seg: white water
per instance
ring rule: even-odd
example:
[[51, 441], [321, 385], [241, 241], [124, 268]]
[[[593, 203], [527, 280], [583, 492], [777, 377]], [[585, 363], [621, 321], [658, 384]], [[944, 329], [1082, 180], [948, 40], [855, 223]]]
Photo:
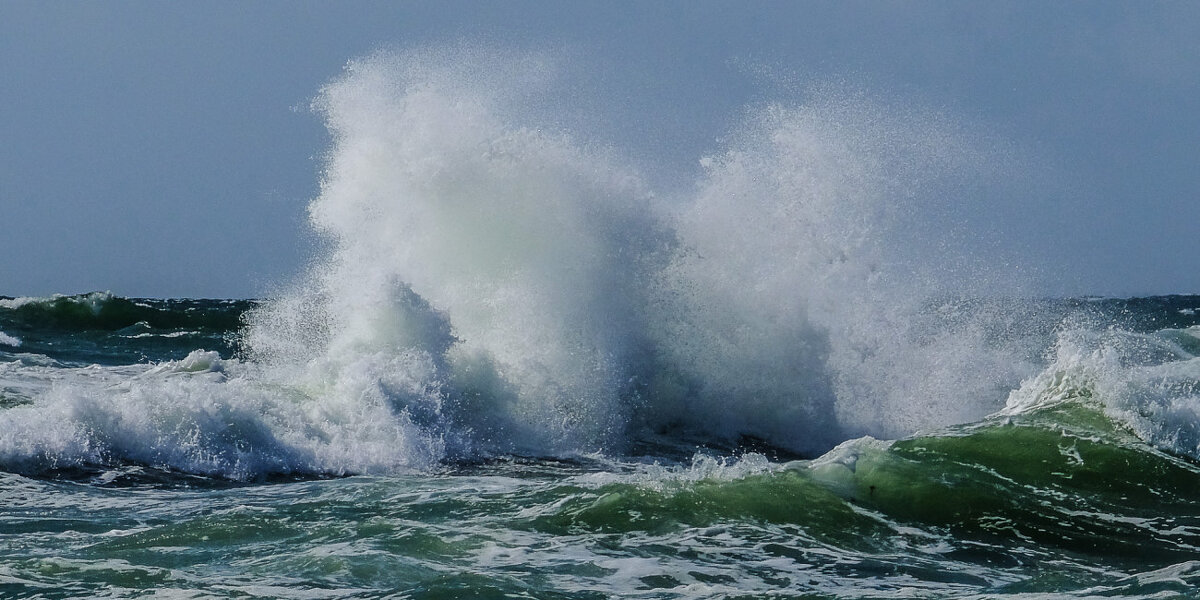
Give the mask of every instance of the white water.
[[1108, 416], [1125, 426], [1140, 439], [1173, 453], [1200, 459], [1200, 328], [1164, 329], [1147, 335], [1085, 325], [1065, 328], [1059, 335], [1051, 363], [1038, 375], [1029, 379], [1009, 396], [1004, 412], [1020, 413], [1063, 402], [1083, 402], [1102, 408]]
[[[424, 434], [403, 415], [398, 415], [370, 389], [354, 388], [353, 374], [345, 374], [333, 391], [302, 390], [275, 384], [254, 365], [220, 359], [215, 353], [196, 351], [183, 360], [148, 366], [19, 369], [19, 373], [0, 372], [6, 378], [23, 382], [26, 390], [37, 391], [36, 401], [0, 412], [0, 461], [7, 469], [34, 470], [129, 461], [194, 473], [244, 479], [270, 473], [311, 473], [386, 472], [429, 469], [444, 454], [438, 440]], [[353, 398], [355, 402], [336, 402], [336, 398]]]
[[694, 187], [653, 191], [644, 173], [607, 149], [541, 124], [554, 121], [539, 96], [555, 85], [545, 59], [490, 50], [456, 50], [376, 55], [359, 61], [323, 90], [316, 104], [333, 134], [319, 195], [309, 207], [311, 222], [330, 248], [290, 290], [254, 313], [244, 336], [249, 359], [223, 361], [205, 352], [122, 379], [76, 377], [73, 370], [58, 371], [34, 403], [0, 412], [0, 462], [68, 465], [122, 459], [238, 478], [269, 472], [381, 472], [431, 469], [447, 458], [516, 452], [537, 454], [618, 453], [644, 433], [681, 432], [729, 441], [746, 434], [812, 454], [861, 435], [889, 438], [981, 417], [1003, 407], [1009, 393], [1038, 371], [1039, 337], [1018, 331], [1031, 315], [956, 300], [1018, 293], [1012, 273], [957, 227], [974, 182], [994, 178], [993, 157], [945, 115], [886, 104], [857, 91], [820, 90], [804, 100], [751, 107], [721, 148], [704, 157]]
[[[1012, 276], [972, 256], [953, 229], [966, 179], [989, 177], [989, 156], [943, 115], [883, 105], [858, 91], [821, 91], [802, 104], [774, 104], [751, 109], [724, 150], [700, 160], [704, 170], [694, 189], [652, 192], [643, 173], [614, 158], [615, 153], [545, 127], [526, 91], [553, 88], [544, 60], [500, 52], [498, 58], [476, 50], [379, 55], [354, 63], [317, 100], [334, 136], [320, 196], [309, 206], [312, 223], [330, 241], [331, 251], [296, 290], [258, 314], [246, 338], [261, 362], [312, 373], [314, 365], [352, 365], [368, 357], [412, 351], [428, 358], [426, 387], [440, 398], [423, 422], [477, 451], [571, 452], [621, 449], [633, 430], [675, 428], [731, 439], [744, 433], [802, 451], [821, 451], [854, 434], [889, 436], [980, 417], [1002, 406], [1007, 392], [1036, 369], [1018, 352], [986, 337], [980, 324], [960, 314], [949, 328], [930, 302], [970, 294], [1012, 292]], [[396, 398], [399, 410], [428, 399]]]

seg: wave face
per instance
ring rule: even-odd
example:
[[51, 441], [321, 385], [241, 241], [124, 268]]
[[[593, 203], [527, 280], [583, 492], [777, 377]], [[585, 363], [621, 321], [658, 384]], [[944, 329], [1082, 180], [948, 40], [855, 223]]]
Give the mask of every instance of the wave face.
[[0, 298], [0, 351], [17, 349], [70, 364], [85, 365], [95, 363], [111, 365], [147, 360], [181, 359], [197, 348], [205, 347], [228, 354], [234, 351], [232, 335], [242, 326], [241, 315], [256, 303], [245, 300], [163, 300], [119, 297], [107, 292], [40, 298]]

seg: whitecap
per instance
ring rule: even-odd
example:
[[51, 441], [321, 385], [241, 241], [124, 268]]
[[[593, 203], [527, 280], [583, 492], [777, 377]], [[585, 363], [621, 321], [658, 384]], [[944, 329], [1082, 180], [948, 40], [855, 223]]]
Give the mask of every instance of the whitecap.
[[22, 342], [19, 338], [12, 336], [0, 331], [0, 345], [5, 345], [13, 347], [17, 347], [21, 346]]

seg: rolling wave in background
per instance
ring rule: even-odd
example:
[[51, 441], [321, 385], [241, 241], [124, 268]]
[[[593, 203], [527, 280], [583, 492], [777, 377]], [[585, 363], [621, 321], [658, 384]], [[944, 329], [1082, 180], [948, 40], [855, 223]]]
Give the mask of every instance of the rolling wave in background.
[[[986, 186], [1003, 186], [1010, 158], [945, 115], [888, 103], [856, 89], [815, 87], [802, 102], [752, 105], [716, 150], [701, 158], [695, 183], [665, 192], [612, 148], [567, 134], [544, 113], [560, 65], [547, 56], [464, 47], [375, 55], [352, 63], [315, 101], [334, 138], [309, 218], [327, 245], [303, 276], [270, 300], [135, 300], [106, 294], [0, 299], [0, 465], [19, 493], [37, 496], [61, 481], [209, 491], [221, 503], [238, 482], [279, 484], [279, 495], [302, 489], [325, 524], [378, 513], [380, 532], [416, 528], [426, 542], [396, 551], [426, 566], [396, 565], [368, 573], [298, 559], [330, 538], [308, 535], [307, 517], [265, 496], [229, 500], [229, 519], [187, 513], [195, 526], [89, 542], [87, 552], [110, 557], [167, 536], [173, 548], [229, 539], [226, 558], [248, 551], [236, 530], [261, 531], [286, 573], [355, 590], [395, 587], [387, 569], [409, 574], [409, 590], [440, 590], [427, 561], [474, 570], [456, 589], [510, 593], [631, 593], [707, 596], [780, 588], [842, 596], [887, 597], [917, 588], [933, 593], [1098, 591], [1108, 595], [1181, 594], [1197, 583], [1200, 515], [1195, 508], [1200, 442], [1200, 297], [1040, 299], [1025, 273], [963, 219]], [[42, 564], [22, 563], [1, 584], [39, 590]], [[374, 548], [393, 543], [360, 530], [342, 541]], [[406, 506], [430, 519], [388, 513], [393, 491]], [[521, 565], [540, 573], [533, 584], [503, 574]], [[139, 588], [116, 568], [109, 591]], [[446, 515], [467, 515], [461, 530], [443, 531]], [[649, 554], [627, 556], [609, 548], [615, 540]], [[370, 474], [327, 489], [322, 478]], [[345, 515], [338, 493], [359, 498]], [[262, 509], [262, 521], [235, 506]]]

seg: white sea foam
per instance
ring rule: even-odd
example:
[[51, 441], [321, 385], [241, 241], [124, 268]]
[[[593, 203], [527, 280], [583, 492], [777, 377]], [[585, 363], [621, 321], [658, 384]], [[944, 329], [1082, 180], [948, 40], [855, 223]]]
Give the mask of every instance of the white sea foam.
[[44, 298], [26, 297], [19, 297], [15, 298], [0, 298], [0, 308], [14, 309], [19, 308], [22, 306], [36, 302], [45, 300]]
[[984, 272], [955, 245], [950, 227], [961, 180], [980, 176], [988, 157], [944, 116], [882, 105], [856, 92], [825, 91], [805, 105], [772, 105], [753, 111], [725, 151], [704, 160], [705, 174], [694, 192], [655, 195], [637, 171], [566, 134], [540, 127], [528, 91], [552, 87], [545, 59], [490, 50], [462, 49], [447, 52], [385, 53], [355, 62], [317, 101], [334, 135], [320, 195], [309, 207], [313, 226], [330, 240], [331, 251], [293, 291], [255, 313], [245, 339], [254, 359], [305, 378], [316, 369], [350, 369], [362, 359], [405, 352], [423, 356], [432, 369], [421, 379], [444, 400], [427, 425], [456, 440], [452, 446], [555, 453], [621, 449], [631, 427], [685, 428], [728, 437], [748, 434], [803, 451], [820, 451], [853, 434], [895, 435], [983, 416], [1003, 405], [1004, 396], [1034, 368], [969, 318], [946, 319], [929, 300], [993, 289], [1004, 273]]
[[[402, 411], [394, 410], [378, 387], [386, 383], [396, 392], [408, 383], [402, 375], [374, 374], [365, 381], [350, 373], [339, 373], [335, 389], [317, 396], [274, 382], [254, 365], [222, 360], [215, 353], [196, 351], [183, 360], [160, 364], [132, 375], [129, 367], [79, 369], [98, 372], [95, 378], [82, 373], [58, 373], [56, 383], [33, 403], [0, 412], [0, 462], [11, 468], [33, 469], [101, 464], [122, 460], [197, 473], [244, 479], [267, 473], [314, 473], [389, 472], [430, 468], [443, 454], [440, 440], [427, 435]], [[417, 370], [410, 364], [399, 364], [404, 357], [391, 357], [388, 372], [406, 374]]]
[[1019, 413], [1067, 402], [1085, 402], [1100, 406], [1112, 418], [1125, 425], [1144, 441], [1171, 452], [1200, 459], [1200, 357], [1176, 343], [1176, 330], [1164, 330], [1149, 335], [1081, 325], [1067, 328], [1060, 333], [1051, 365], [1010, 394], [1004, 413]]
[[163, 333], [144, 333], [121, 336], [129, 339], [164, 338], [168, 339], [200, 334], [196, 331], [175, 331], [177, 332]]
[[[991, 157], [944, 116], [879, 103], [856, 91], [823, 90], [804, 103], [782, 103], [751, 109], [724, 149], [702, 160], [704, 171], [695, 188], [655, 194], [642, 174], [613, 152], [549, 127], [540, 94], [554, 88], [553, 60], [483, 47], [379, 54], [354, 62], [315, 102], [333, 134], [319, 195], [308, 208], [312, 223], [330, 249], [292, 289], [252, 313], [243, 339], [248, 361], [222, 361], [206, 353], [158, 366], [118, 386], [59, 384], [33, 404], [0, 413], [0, 461], [79, 463], [123, 459], [233, 477], [276, 471], [370, 472], [429, 467], [446, 458], [508, 452], [559, 454], [620, 451], [639, 432], [680, 429], [731, 439], [747, 434], [799, 451], [819, 452], [852, 435], [894, 437], [921, 428], [975, 419], [1001, 406], [1006, 393], [1033, 370], [1017, 342], [997, 338], [982, 324], [997, 315], [948, 301], [961, 294], [995, 293], [1005, 273], [981, 270], [952, 233], [962, 180], [986, 178]], [[77, 301], [101, 304], [106, 295], [94, 294]]]
[[352, 64], [345, 77], [326, 88], [320, 103], [336, 140], [320, 195], [309, 208], [314, 226], [333, 240], [335, 249], [298, 293], [260, 312], [247, 337], [257, 356], [350, 364], [374, 353], [408, 350], [424, 353], [437, 365], [436, 378], [454, 400], [460, 425], [481, 431], [493, 441], [516, 442], [549, 452], [609, 448], [621, 442], [640, 344], [643, 277], [653, 248], [667, 243], [650, 216], [650, 195], [638, 177], [562, 135], [506, 121], [501, 100], [516, 94], [512, 83], [541, 79], [541, 61], [484, 59], [482, 53], [469, 56], [379, 56]]
[[94, 314], [98, 314], [104, 304], [113, 298], [112, 292], [91, 292], [93, 293], [72, 296], [57, 294], [47, 297], [20, 297], [8, 299], [0, 298], [0, 308], [17, 309], [28, 305], [53, 303], [64, 299], [90, 308]]
[[[830, 92], [799, 106], [772, 105], [751, 116], [728, 151], [704, 160], [706, 173], [695, 199], [681, 208], [674, 222], [681, 249], [661, 276], [654, 329], [657, 344], [683, 376], [684, 399], [665, 408], [686, 422], [712, 430], [755, 434], [781, 445], [809, 451], [825, 449], [850, 435], [898, 436], [921, 428], [975, 419], [998, 407], [1006, 390], [1031, 368], [999, 340], [987, 339], [981, 324], [993, 317], [969, 306], [969, 314], [942, 315], [929, 300], [1001, 291], [1007, 275], [971, 264], [964, 247], [956, 247], [946, 218], [961, 201], [956, 188], [962, 177], [981, 176], [980, 153], [944, 117], [880, 104], [867, 98]], [[980, 287], [986, 275], [994, 289]]]
[[19, 347], [23, 342], [18, 338], [7, 334], [0, 330], [0, 345], [4, 345], [14, 347]]

